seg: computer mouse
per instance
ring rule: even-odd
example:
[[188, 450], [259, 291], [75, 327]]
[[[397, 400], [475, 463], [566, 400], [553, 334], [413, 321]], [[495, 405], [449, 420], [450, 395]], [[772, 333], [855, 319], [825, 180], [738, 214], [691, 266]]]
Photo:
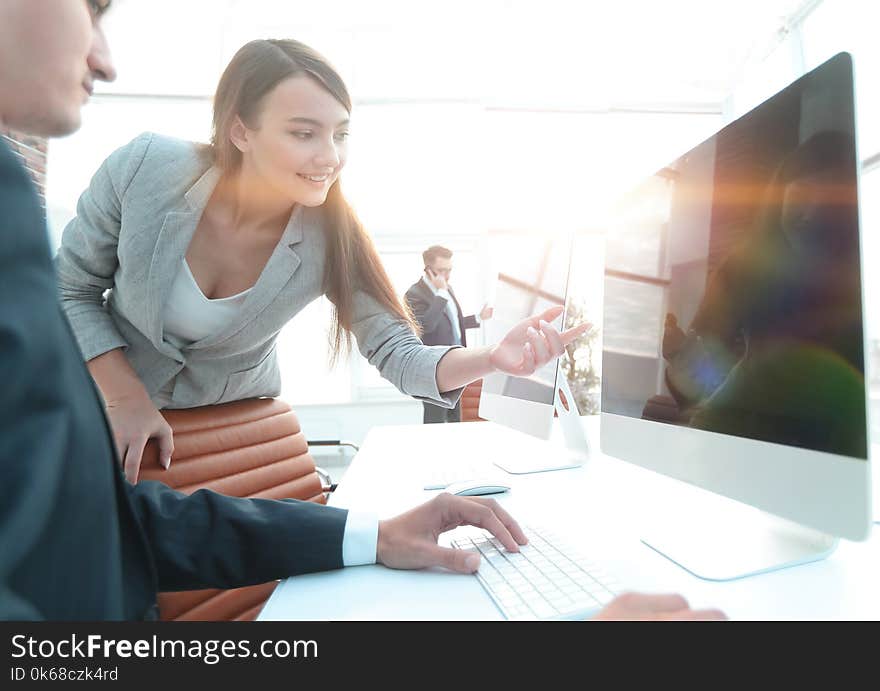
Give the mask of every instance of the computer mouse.
[[445, 492], [461, 496], [476, 496], [502, 493], [508, 491], [510, 487], [493, 480], [482, 479], [457, 482], [449, 485], [445, 488]]

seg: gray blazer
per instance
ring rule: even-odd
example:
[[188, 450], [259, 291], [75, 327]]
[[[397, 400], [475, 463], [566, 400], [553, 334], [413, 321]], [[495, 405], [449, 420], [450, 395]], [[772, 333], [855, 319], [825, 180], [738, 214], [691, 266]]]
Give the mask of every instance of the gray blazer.
[[[61, 301], [86, 361], [120, 346], [152, 397], [174, 379], [171, 408], [183, 408], [280, 394], [280, 375], [276, 360], [276, 337], [283, 325], [322, 293], [324, 261], [323, 209], [296, 206], [279, 242], [242, 307], [240, 318], [221, 332], [180, 349], [163, 339], [163, 307], [202, 213], [220, 177], [208, 147], [146, 132], [110, 155], [99, 168], [77, 204], [77, 215], [65, 228], [56, 261]], [[387, 312], [372, 298], [360, 290], [355, 296], [353, 331], [361, 354], [403, 393], [447, 407], [454, 406], [462, 389], [441, 395], [436, 384], [436, 365], [449, 348], [424, 346], [402, 321]]]

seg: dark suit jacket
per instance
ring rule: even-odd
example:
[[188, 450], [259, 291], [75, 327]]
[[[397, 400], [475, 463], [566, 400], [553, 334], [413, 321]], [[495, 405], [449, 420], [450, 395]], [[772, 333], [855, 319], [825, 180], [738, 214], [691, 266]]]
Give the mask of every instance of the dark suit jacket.
[[0, 619], [104, 620], [156, 618], [156, 590], [236, 587], [305, 572], [342, 567], [342, 540], [347, 512], [305, 502], [234, 499], [203, 490], [188, 497], [154, 481], [129, 485], [121, 472], [100, 398], [58, 304], [56, 283], [41, 209], [29, 178], [6, 146], [0, 143]]
[[[437, 295], [420, 279], [407, 290], [405, 297], [422, 329], [422, 340], [425, 345], [454, 345], [454, 330], [446, 308], [447, 300]], [[448, 290], [453, 300], [458, 318], [461, 337], [461, 345], [466, 347], [466, 329], [478, 328], [479, 324], [473, 314], [463, 318], [461, 308], [450, 285]]]

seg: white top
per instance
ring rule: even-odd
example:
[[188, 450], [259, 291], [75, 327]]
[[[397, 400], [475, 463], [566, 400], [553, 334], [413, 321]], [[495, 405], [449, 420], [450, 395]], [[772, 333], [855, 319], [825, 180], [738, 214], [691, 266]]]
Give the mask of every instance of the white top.
[[233, 321], [251, 288], [229, 297], [214, 299], [207, 298], [198, 285], [185, 258], [183, 258], [164, 309], [164, 338], [178, 347], [182, 347], [217, 333], [227, 326]]
[[[214, 299], [207, 298], [198, 285], [184, 257], [181, 261], [181, 266], [176, 275], [167, 301], [164, 307], [164, 338], [177, 347], [181, 348], [220, 332], [235, 319], [251, 288], [229, 297]], [[160, 410], [171, 403], [174, 386], [173, 378], [152, 399]]]

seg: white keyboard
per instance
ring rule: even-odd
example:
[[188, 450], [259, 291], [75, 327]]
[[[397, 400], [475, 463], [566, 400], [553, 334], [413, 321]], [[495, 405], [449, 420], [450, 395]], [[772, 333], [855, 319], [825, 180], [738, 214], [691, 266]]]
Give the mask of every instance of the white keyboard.
[[428, 490], [444, 489], [451, 484], [461, 482], [475, 480], [486, 480], [488, 485], [494, 483], [488, 481], [498, 480], [494, 484], [510, 484], [506, 482], [501, 482], [502, 476], [507, 475], [491, 464], [473, 462], [464, 464], [458, 463], [444, 466], [440, 465], [429, 467], [423, 477], [423, 489]]
[[523, 528], [530, 544], [520, 547], [520, 553], [507, 552], [500, 542], [486, 531], [474, 528], [457, 529], [452, 542], [453, 547], [479, 552], [483, 556], [476, 577], [508, 620], [559, 619], [582, 619], [594, 615], [622, 589], [616, 581], [548, 531], [538, 528]]

